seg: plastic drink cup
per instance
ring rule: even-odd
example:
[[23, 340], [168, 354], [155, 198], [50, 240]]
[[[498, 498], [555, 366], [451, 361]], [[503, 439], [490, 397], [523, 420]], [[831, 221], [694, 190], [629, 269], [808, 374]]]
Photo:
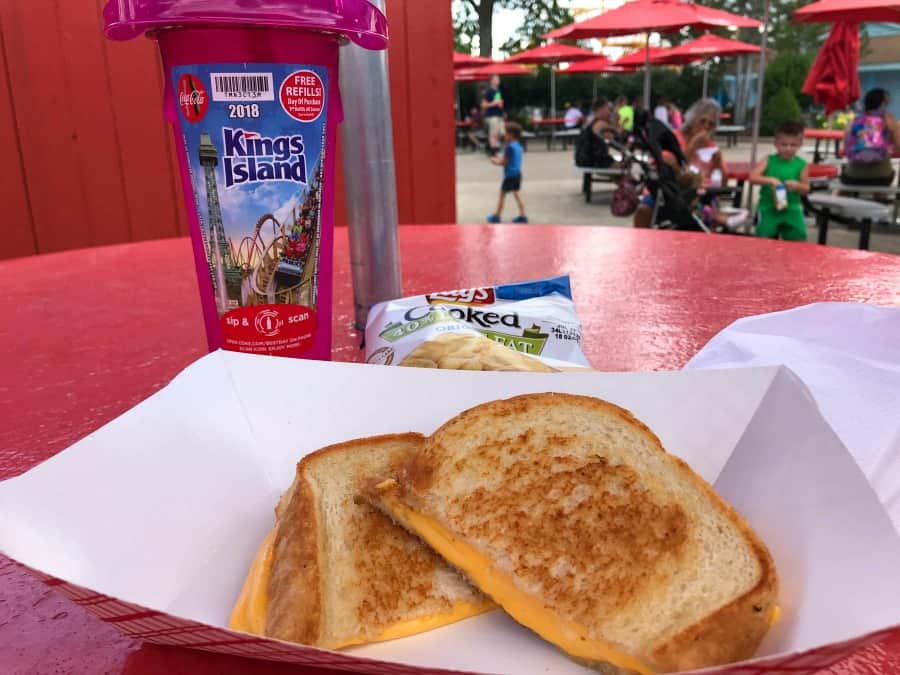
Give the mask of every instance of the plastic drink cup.
[[165, 73], [164, 115], [173, 126], [209, 347], [254, 353], [320, 359], [330, 359], [331, 331], [335, 134], [342, 115], [338, 78], [339, 43], [348, 39], [370, 50], [387, 47], [386, 17], [365, 0], [256, 0], [250, 3], [221, 0], [109, 0], [104, 10], [106, 36], [119, 41], [147, 34], [158, 42]]
[[786, 209], [788, 205], [788, 198], [787, 189], [784, 184], [778, 184], [774, 189], [776, 209], [780, 211]]

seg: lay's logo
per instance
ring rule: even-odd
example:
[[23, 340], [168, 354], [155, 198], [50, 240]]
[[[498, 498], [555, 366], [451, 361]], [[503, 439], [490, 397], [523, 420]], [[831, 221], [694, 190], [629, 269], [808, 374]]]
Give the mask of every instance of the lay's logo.
[[223, 166], [226, 189], [239, 185], [272, 181], [285, 181], [307, 183], [307, 172], [303, 136], [299, 134], [290, 136], [264, 137], [257, 132], [227, 128], [222, 128], [223, 148]]
[[448, 291], [426, 295], [426, 299], [429, 304], [453, 304], [476, 305], [489, 305], [494, 304], [495, 300], [494, 288], [488, 287], [486, 288], [477, 288]]

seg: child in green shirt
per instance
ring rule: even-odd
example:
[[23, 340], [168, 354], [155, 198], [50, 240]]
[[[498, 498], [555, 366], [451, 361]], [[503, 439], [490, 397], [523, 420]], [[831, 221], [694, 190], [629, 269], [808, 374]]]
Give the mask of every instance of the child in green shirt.
[[807, 162], [796, 155], [802, 145], [804, 128], [800, 122], [785, 122], [776, 129], [774, 145], [776, 152], [760, 162], [753, 170], [749, 178], [750, 182], [762, 186], [758, 205], [759, 221], [757, 227], [757, 236], [795, 241], [806, 241], [807, 233], [801, 196], [810, 192]]

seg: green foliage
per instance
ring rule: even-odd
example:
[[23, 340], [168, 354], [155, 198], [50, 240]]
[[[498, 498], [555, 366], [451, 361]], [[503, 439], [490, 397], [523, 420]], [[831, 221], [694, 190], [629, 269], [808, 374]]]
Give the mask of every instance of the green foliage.
[[473, 42], [479, 33], [479, 23], [477, 13], [469, 3], [459, 0], [455, 0], [452, 5], [452, 13], [454, 36], [454, 51], [466, 54], [472, 53]]
[[781, 124], [788, 121], [798, 121], [802, 119], [802, 115], [800, 105], [793, 91], [787, 87], [783, 87], [765, 102], [760, 122], [760, 127], [762, 135], [772, 135], [777, 127]]
[[508, 54], [513, 54], [539, 45], [543, 42], [541, 36], [554, 29], [573, 22], [574, 18], [569, 8], [560, 6], [559, 0], [503, 0], [500, 4], [504, 7], [524, 10], [526, 14], [523, 23], [514, 36], [501, 46], [501, 50]]
[[807, 108], [812, 102], [812, 98], [801, 94], [801, 90], [813, 60], [814, 55], [792, 52], [783, 52], [767, 64], [764, 85], [764, 93], [763, 100], [767, 102], [779, 94], [785, 88], [793, 93], [802, 107]]

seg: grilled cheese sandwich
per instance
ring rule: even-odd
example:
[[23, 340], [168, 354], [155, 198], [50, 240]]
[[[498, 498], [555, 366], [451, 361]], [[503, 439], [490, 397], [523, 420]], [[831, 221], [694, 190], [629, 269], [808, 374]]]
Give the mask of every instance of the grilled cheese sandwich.
[[777, 615], [777, 579], [770, 553], [743, 520], [682, 462], [665, 452], [656, 437], [627, 411], [597, 399], [560, 394], [539, 394], [488, 403], [460, 414], [437, 430], [393, 479], [372, 479], [366, 498], [402, 525], [419, 536], [518, 621], [584, 664], [604, 665], [643, 674], [693, 669], [750, 658]]
[[367, 504], [353, 502], [359, 483], [368, 471], [395, 469], [422, 440], [417, 433], [364, 439], [326, 448], [303, 459], [298, 465], [296, 480], [277, 507], [277, 525], [264, 539], [252, 563], [228, 624], [231, 629], [334, 649], [409, 636], [449, 624], [493, 609], [495, 605], [467, 584], [431, 550]]

